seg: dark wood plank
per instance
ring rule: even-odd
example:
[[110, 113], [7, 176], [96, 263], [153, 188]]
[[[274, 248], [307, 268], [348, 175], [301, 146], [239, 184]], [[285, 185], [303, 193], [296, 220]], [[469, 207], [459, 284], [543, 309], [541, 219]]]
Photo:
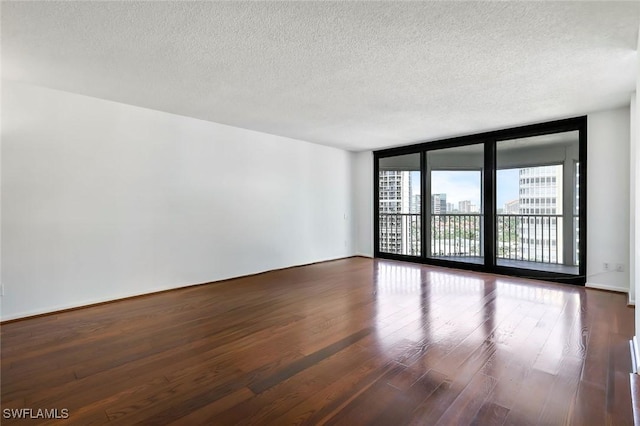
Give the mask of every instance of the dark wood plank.
[[545, 404], [548, 392], [552, 385], [554, 380], [554, 376], [546, 372], [531, 369], [529, 373], [525, 379], [505, 420], [505, 425], [535, 425], [539, 424], [538, 420]]
[[470, 424], [473, 426], [496, 425], [502, 425], [504, 422], [510, 410], [506, 408], [491, 402], [485, 402], [480, 409]]
[[607, 422], [614, 425], [632, 424], [632, 409], [631, 394], [629, 382], [629, 373], [631, 369], [631, 361], [628, 343], [629, 339], [624, 336], [617, 333], [610, 334], [609, 372], [606, 398], [607, 416]]
[[541, 413], [539, 422], [542, 424], [566, 424], [570, 423], [569, 419], [571, 408], [574, 404], [577, 395], [580, 375], [584, 360], [572, 357], [564, 357], [560, 364], [560, 371], [555, 376], [553, 384], [549, 389], [547, 399], [544, 407]]
[[255, 383], [249, 386], [252, 391], [257, 394], [262, 392], [284, 381], [298, 373], [316, 364], [333, 355], [343, 349], [355, 343], [367, 335], [371, 333], [371, 329], [365, 329], [332, 344], [312, 354], [306, 356], [289, 364], [286, 368]]
[[437, 425], [466, 424], [470, 424], [475, 419], [478, 412], [484, 403], [488, 394], [492, 391], [496, 384], [496, 380], [479, 372], [471, 381], [439, 419]]
[[[372, 424], [379, 416], [379, 414], [384, 408], [393, 406], [397, 396], [401, 394], [399, 390], [390, 386], [387, 382], [395, 376], [405, 370], [406, 366], [396, 364], [366, 390], [351, 401], [339, 411], [332, 416], [325, 424], [336, 425]], [[371, 401], [376, 401], [376, 405], [371, 405]]]
[[597, 424], [602, 425], [606, 424], [606, 397], [605, 390], [597, 385], [590, 382], [582, 381], [579, 385], [575, 403], [570, 407], [569, 420], [570, 424], [577, 426], [592, 424]]
[[634, 424], [640, 424], [640, 375], [631, 373], [630, 376], [630, 387], [632, 399], [633, 419]]
[[275, 426], [286, 424], [312, 425], [321, 424], [332, 417], [368, 389], [397, 364], [393, 363], [385, 363], [378, 357], [374, 356], [363, 362], [358, 366], [343, 374], [341, 378], [326, 386], [317, 390], [305, 400], [297, 404], [276, 420], [268, 423]]
[[[484, 376], [481, 371], [486, 364], [492, 360], [495, 355], [497, 347], [493, 344], [488, 344], [480, 347], [471, 355], [454, 375], [448, 376], [432, 394], [427, 398], [413, 411], [410, 423], [416, 425], [436, 424], [437, 422], [462, 394], [476, 376], [480, 374]], [[486, 398], [487, 394], [491, 389], [483, 391], [482, 398]]]
[[[632, 424], [628, 340], [633, 336], [634, 310], [626, 307], [626, 295], [564, 285], [383, 260], [353, 258], [261, 274], [4, 324], [0, 330], [2, 408], [69, 408], [70, 419], [65, 423], [84, 424], [310, 424], [517, 424]], [[18, 424], [17, 419], [3, 419], [3, 424]]]

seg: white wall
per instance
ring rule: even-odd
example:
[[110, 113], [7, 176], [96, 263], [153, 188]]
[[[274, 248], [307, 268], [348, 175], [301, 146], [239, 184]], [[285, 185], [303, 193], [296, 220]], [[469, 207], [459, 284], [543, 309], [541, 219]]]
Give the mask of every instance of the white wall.
[[[588, 114], [588, 154], [587, 221], [587, 285], [589, 286], [625, 292], [629, 291], [629, 180], [629, 142], [630, 134], [629, 107]], [[369, 254], [373, 253], [373, 236], [371, 220], [373, 212], [373, 198], [362, 195], [358, 197], [355, 209], [359, 232], [357, 244], [358, 251], [365, 251]], [[367, 194], [372, 193], [372, 152], [360, 152], [355, 163], [354, 175], [358, 177], [357, 186]], [[604, 262], [624, 264], [625, 272], [605, 272], [602, 267]], [[360, 225], [368, 220], [366, 227]]]
[[636, 249], [636, 242], [640, 241], [640, 229], [637, 225], [637, 216], [640, 211], [637, 206], [640, 201], [636, 195], [638, 190], [639, 166], [639, 159], [640, 153], [638, 149], [637, 118], [636, 120], [637, 113], [636, 94], [634, 93], [631, 98], [630, 103], [630, 133], [629, 178], [629, 203], [630, 207], [629, 228], [630, 241], [629, 248], [629, 273], [630, 283], [628, 300], [630, 304], [635, 304], [637, 279], [639, 271], [637, 265], [637, 258], [640, 254]]
[[[631, 221], [634, 225], [634, 231], [631, 237], [630, 246], [630, 262], [633, 266], [630, 277], [630, 287], [635, 290], [631, 302], [635, 303], [636, 294], [640, 294], [640, 250], [637, 245], [640, 245], [640, 109], [637, 103], [637, 96], [640, 91], [640, 65], [636, 71], [636, 86], [631, 98], [631, 111], [630, 115], [631, 129], [630, 149], [631, 153], [630, 158], [631, 167], [630, 186], [632, 191], [631, 198], [632, 202], [630, 211]], [[635, 335], [638, 336], [640, 328], [640, 309], [635, 309]], [[636, 51], [640, 51], [640, 27], [638, 33], [638, 39]]]
[[373, 255], [373, 155], [371, 151], [364, 151], [366, 152], [353, 153], [353, 171], [355, 230], [355, 254], [372, 257]]
[[[625, 292], [629, 291], [629, 213], [630, 209], [629, 198], [629, 169], [630, 111], [628, 107], [619, 109], [599, 112], [588, 115], [588, 123], [587, 222], [587, 286]], [[624, 272], [604, 272], [603, 262], [624, 264]]]
[[113, 102], [23, 84], [4, 82], [2, 97], [2, 281], [5, 291], [1, 304], [3, 320], [134, 295], [352, 255], [351, 197], [352, 155], [346, 151]]
[[[371, 152], [350, 153], [313, 144], [78, 95], [22, 84], [4, 82], [2, 97], [2, 269], [1, 276], [5, 291], [0, 303], [2, 320], [171, 288], [352, 255], [373, 256], [373, 158]], [[588, 282], [589, 286], [629, 291], [630, 249], [630, 112], [629, 108], [589, 114], [588, 233]], [[602, 262], [624, 263], [625, 273], [603, 272]]]

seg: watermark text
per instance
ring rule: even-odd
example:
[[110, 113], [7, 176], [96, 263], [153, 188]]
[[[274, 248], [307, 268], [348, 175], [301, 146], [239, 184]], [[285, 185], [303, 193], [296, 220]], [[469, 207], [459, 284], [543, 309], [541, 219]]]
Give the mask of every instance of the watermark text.
[[2, 417], [5, 419], [65, 419], [69, 418], [69, 410], [66, 408], [59, 409], [55, 408], [51, 409], [46, 409], [38, 408], [40, 409], [28, 408], [18, 408], [14, 409], [6, 408], [2, 410]]

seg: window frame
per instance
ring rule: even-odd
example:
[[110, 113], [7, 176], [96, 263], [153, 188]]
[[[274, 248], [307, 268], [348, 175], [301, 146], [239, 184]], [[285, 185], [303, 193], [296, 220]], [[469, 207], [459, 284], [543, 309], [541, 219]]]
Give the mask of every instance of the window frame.
[[[588, 172], [587, 151], [587, 115], [572, 118], [510, 128], [499, 130], [451, 138], [422, 142], [416, 144], [373, 151], [374, 204], [373, 208], [374, 236], [374, 257], [415, 262], [439, 266], [524, 277], [528, 277], [578, 285], [586, 285], [587, 235], [587, 176]], [[578, 275], [495, 265], [496, 193], [496, 150], [497, 142], [508, 140], [539, 136], [570, 131], [578, 131], [580, 172], [578, 178], [578, 220], [581, 225], [578, 231], [578, 243], [579, 256]], [[430, 205], [426, 201], [425, 190], [420, 191], [422, 195], [421, 206], [421, 256], [411, 256], [380, 252], [379, 247], [379, 160], [384, 157], [420, 153], [421, 188], [427, 188], [426, 157], [428, 151], [471, 145], [480, 143], [484, 144], [484, 163], [485, 171], [482, 184], [484, 188], [483, 207], [485, 234], [493, 237], [484, 239], [484, 264], [458, 262], [450, 260], [434, 259], [426, 257], [426, 216], [426, 208]]]

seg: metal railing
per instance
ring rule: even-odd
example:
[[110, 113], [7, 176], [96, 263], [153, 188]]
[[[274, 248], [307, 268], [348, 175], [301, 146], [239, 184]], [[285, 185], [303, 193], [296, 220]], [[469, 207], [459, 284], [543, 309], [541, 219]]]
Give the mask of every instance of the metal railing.
[[547, 263], [562, 263], [562, 215], [533, 215], [511, 214], [496, 215], [496, 232], [497, 236], [496, 245], [497, 257], [503, 259], [520, 260]]
[[575, 214], [573, 216], [573, 226], [572, 230], [574, 234], [573, 243], [573, 250], [572, 250], [574, 258], [574, 264], [578, 265], [580, 257], [579, 248], [580, 242], [579, 238], [580, 232], [579, 233], [580, 225], [579, 215]]
[[[496, 217], [496, 258], [504, 259], [559, 264], [563, 263], [563, 242], [562, 215], [542, 215], [500, 214]], [[476, 213], [450, 213], [448, 214], [431, 214], [428, 256], [459, 257], [483, 257], [483, 215]], [[421, 215], [417, 213], [381, 213], [379, 219], [379, 248], [382, 252], [406, 255], [421, 256]], [[576, 264], [578, 258], [577, 241], [571, 241], [574, 257]], [[577, 228], [577, 218], [572, 225]]]
[[482, 256], [483, 249], [482, 236], [482, 221], [483, 215], [472, 213], [463, 213], [461, 214], [452, 213], [448, 214], [431, 214], [431, 256], [444, 256], [477, 257]]
[[381, 252], [417, 256], [421, 256], [421, 215], [417, 213], [379, 213], [379, 248]]

